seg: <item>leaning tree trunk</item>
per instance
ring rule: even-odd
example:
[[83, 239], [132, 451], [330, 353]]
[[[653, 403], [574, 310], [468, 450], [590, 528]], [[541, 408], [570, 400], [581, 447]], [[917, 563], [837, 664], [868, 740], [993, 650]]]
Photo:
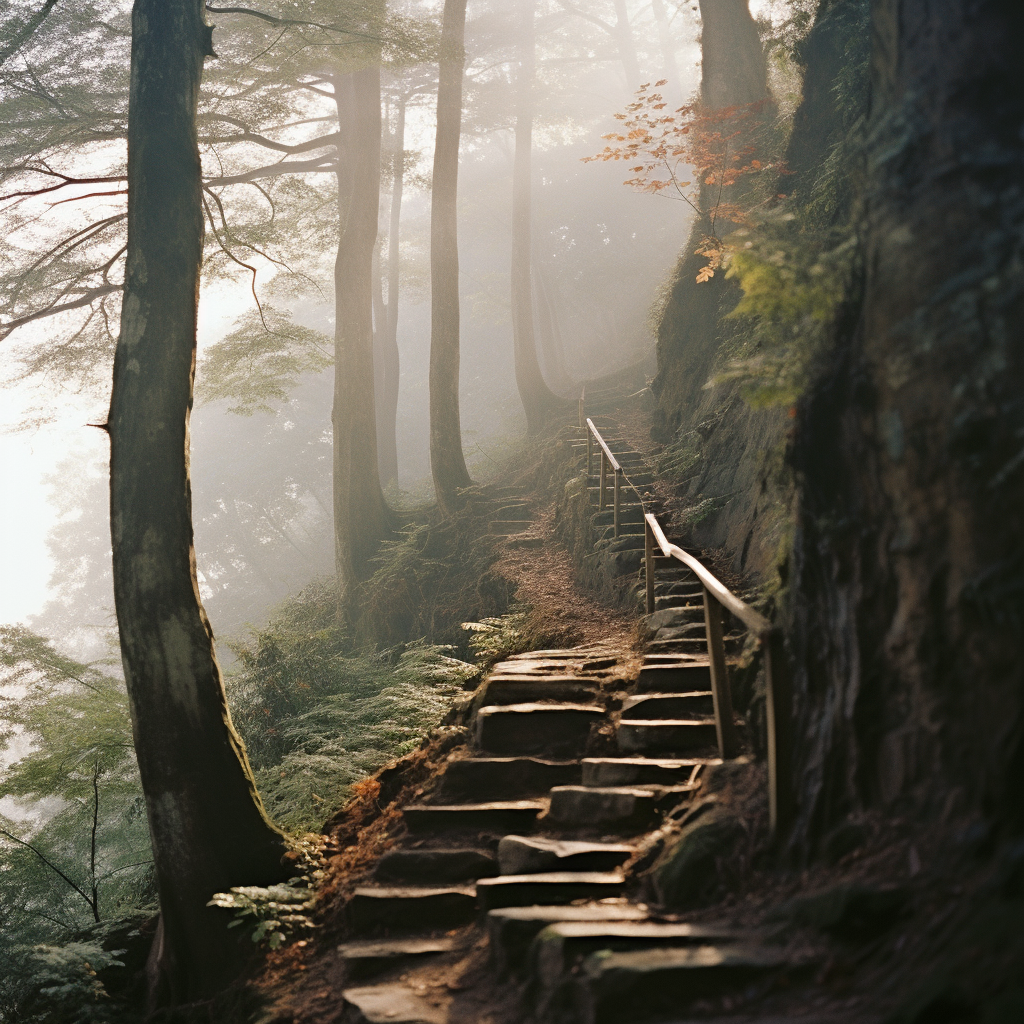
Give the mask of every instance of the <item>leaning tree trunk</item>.
[[406, 98], [402, 95], [396, 103], [397, 121], [394, 136], [393, 163], [393, 183], [389, 217], [387, 279], [387, 301], [383, 311], [378, 349], [380, 360], [380, 381], [378, 415], [379, 458], [381, 477], [386, 483], [397, 479], [398, 469], [397, 442], [397, 411], [399, 398], [400, 358], [397, 340], [400, 278], [400, 226], [404, 187], [405, 162], [404, 157]]
[[863, 290], [859, 305], [852, 302], [827, 373], [800, 408], [795, 459], [801, 482], [801, 506], [793, 558], [798, 722], [799, 839], [805, 852], [844, 812], [894, 803], [940, 813], [976, 812], [1022, 824], [1019, 781], [1024, 770], [1024, 588], [1020, 541], [1024, 503], [1024, 348], [1024, 91], [1020, 87], [1019, 42], [1024, 31], [1024, 8], [997, 0], [875, 0]]
[[204, 231], [196, 117], [204, 55], [212, 55], [212, 30], [205, 24], [203, 0], [136, 0], [133, 11], [128, 136], [128, 242], [121, 330], [116, 349], [108, 426], [111, 444], [111, 526], [115, 604], [137, 756], [148, 815], [160, 905], [160, 923], [151, 961], [151, 997], [156, 1004], [175, 1004], [213, 995], [238, 969], [243, 955], [225, 912], [205, 906], [214, 893], [239, 885], [264, 885], [282, 880], [283, 837], [267, 822], [240, 740], [231, 724], [210, 626], [199, 599], [191, 517], [189, 426], [195, 363], [198, 286]]
[[532, 244], [532, 155], [533, 95], [535, 63], [535, 0], [520, 0], [520, 50], [517, 80], [515, 150], [513, 169], [512, 202], [511, 300], [515, 372], [518, 389], [526, 416], [528, 433], [535, 434], [540, 431], [550, 413], [561, 404], [545, 383], [538, 360], [534, 315], [531, 266]]
[[533, 263], [533, 277], [535, 298], [537, 311], [537, 325], [546, 378], [552, 382], [552, 386], [558, 393], [572, 397], [574, 392], [578, 395], [579, 389], [570, 377], [565, 365], [562, 338], [558, 322], [558, 316], [547, 280], [539, 261], [535, 259]]
[[335, 372], [333, 432], [335, 558], [339, 592], [339, 614], [344, 620], [354, 617], [355, 584], [365, 575], [370, 560], [390, 531], [390, 514], [381, 489], [377, 451], [373, 350], [373, 256], [378, 228], [381, 124], [379, 66], [335, 77], [335, 91], [341, 139], [338, 149], [339, 244], [335, 267]]
[[429, 373], [431, 470], [438, 504], [447, 513], [459, 505], [458, 490], [471, 484], [462, 447], [459, 394], [460, 338], [459, 269], [457, 234], [457, 185], [461, 128], [466, 0], [445, 0], [440, 51], [436, 135], [433, 169], [431, 219], [431, 340]]

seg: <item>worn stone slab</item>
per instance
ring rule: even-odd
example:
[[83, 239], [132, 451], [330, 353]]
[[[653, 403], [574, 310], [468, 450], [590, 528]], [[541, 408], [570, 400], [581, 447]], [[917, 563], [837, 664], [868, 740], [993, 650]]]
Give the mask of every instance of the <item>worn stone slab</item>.
[[535, 937], [530, 956], [531, 970], [541, 985], [547, 988], [555, 987], [577, 960], [601, 950], [622, 951], [627, 950], [701, 945], [740, 941], [745, 934], [728, 927], [654, 921], [639, 921], [588, 922], [584, 921], [557, 922], [547, 926]]
[[598, 687], [595, 681], [573, 676], [529, 676], [522, 675], [514, 677], [492, 677], [485, 682], [480, 699], [483, 706], [500, 706], [551, 701], [563, 703], [590, 704], [597, 695]]
[[696, 691], [684, 693], [654, 693], [635, 695], [627, 698], [623, 703], [621, 714], [622, 719], [658, 720], [662, 719], [676, 720], [712, 718], [714, 714], [713, 696], [711, 692]]
[[443, 800], [478, 800], [489, 797], [494, 800], [511, 800], [548, 792], [553, 786], [579, 783], [581, 776], [581, 766], [578, 760], [558, 761], [532, 757], [481, 757], [450, 761], [441, 779], [440, 795]]
[[498, 845], [497, 861], [500, 875], [512, 875], [559, 871], [607, 872], [616, 870], [634, 853], [634, 847], [621, 843], [596, 843], [511, 835], [502, 838]]
[[679, 1015], [693, 1001], [742, 990], [762, 976], [786, 968], [788, 960], [782, 950], [738, 945], [714, 945], [615, 952], [607, 950], [592, 954], [584, 961], [582, 971], [573, 981], [576, 1011], [581, 1024], [631, 1024], [669, 1014]]
[[417, 834], [429, 832], [462, 831], [502, 834], [510, 832], [529, 831], [533, 827], [538, 815], [545, 807], [544, 801], [536, 800], [517, 800], [513, 801], [492, 801], [484, 803], [443, 805], [437, 804], [410, 805], [403, 808], [403, 818], [410, 832]]
[[481, 707], [476, 716], [476, 743], [481, 750], [496, 754], [540, 754], [552, 757], [571, 758], [580, 756], [585, 750], [590, 733], [590, 726], [604, 720], [604, 710], [598, 706], [586, 704], [547, 705], [536, 703]]
[[445, 1004], [435, 1005], [400, 982], [382, 985], [360, 987], [343, 990], [345, 1009], [344, 1024], [444, 1024], [447, 1014]]
[[686, 627], [704, 629], [703, 612], [701, 608], [699, 618], [685, 608], [663, 608], [643, 617], [643, 623], [649, 632], [654, 633], [662, 629]]
[[523, 963], [530, 945], [536, 935], [546, 926], [561, 921], [588, 922], [638, 921], [648, 919], [649, 911], [645, 905], [630, 902], [624, 899], [613, 899], [600, 902], [565, 906], [542, 906], [509, 907], [488, 911], [486, 923], [492, 961], [501, 973], [519, 968]]
[[706, 661], [702, 664], [681, 660], [674, 662], [657, 662], [651, 663], [646, 660], [637, 677], [635, 692], [639, 694], [656, 692], [667, 693], [679, 693], [709, 691], [711, 687], [710, 666]]
[[611, 786], [658, 785], [678, 786], [687, 784], [691, 779], [694, 767], [705, 764], [720, 763], [718, 758], [657, 759], [650, 758], [596, 758], [582, 760], [582, 785], [589, 787]]
[[437, 955], [450, 951], [454, 944], [450, 937], [435, 938], [409, 938], [374, 941], [357, 941], [341, 944], [337, 950], [345, 961], [347, 976], [351, 979], [364, 978], [393, 967], [397, 964]]
[[597, 900], [621, 895], [626, 882], [618, 872], [551, 872], [519, 875], [503, 875], [488, 879], [481, 879], [477, 886], [477, 898], [481, 909], [485, 911], [506, 907], [519, 906], [568, 904], [578, 900]]
[[400, 849], [387, 851], [375, 867], [374, 878], [382, 882], [407, 882], [436, 885], [442, 883], [473, 881], [482, 877], [490, 877], [498, 874], [498, 860], [493, 853], [470, 848], [454, 848], [450, 849]]
[[632, 787], [602, 787], [564, 786], [552, 788], [549, 818], [560, 824], [580, 827], [640, 829], [650, 824], [656, 812], [656, 796], [649, 790]]
[[677, 654], [684, 654], [706, 658], [708, 649], [706, 638], [702, 631], [699, 636], [687, 635], [685, 626], [682, 631], [674, 629], [659, 630], [655, 635], [654, 639], [648, 642], [647, 649], [652, 652], [671, 652]]
[[617, 727], [616, 736], [619, 749], [626, 753], [647, 752], [682, 753], [712, 748], [718, 741], [714, 722], [695, 720], [622, 720]]
[[471, 886], [433, 888], [421, 887], [360, 887], [355, 890], [347, 908], [350, 925], [355, 932], [367, 932], [378, 928], [411, 931], [418, 929], [447, 929], [471, 922], [475, 918], [476, 904], [476, 889]]

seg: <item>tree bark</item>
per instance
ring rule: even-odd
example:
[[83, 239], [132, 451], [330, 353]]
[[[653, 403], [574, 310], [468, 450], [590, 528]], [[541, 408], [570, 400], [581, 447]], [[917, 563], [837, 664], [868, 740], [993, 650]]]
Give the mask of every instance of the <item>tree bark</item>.
[[380, 471], [382, 480], [389, 482], [397, 479], [398, 469], [397, 440], [396, 434], [400, 373], [400, 357], [397, 341], [400, 277], [400, 226], [404, 187], [404, 154], [406, 99], [401, 95], [396, 101], [396, 122], [393, 153], [393, 183], [389, 217], [387, 274], [387, 301], [384, 307], [378, 351], [381, 377], [378, 398], [378, 430]]
[[334, 78], [341, 142], [338, 149], [339, 244], [335, 267], [335, 381], [333, 410], [335, 555], [339, 594], [339, 616], [351, 620], [355, 613], [355, 585], [366, 573], [369, 561], [391, 529], [390, 514], [381, 489], [377, 449], [373, 351], [373, 255], [378, 231], [381, 133], [380, 70], [377, 65]]
[[516, 90], [515, 154], [513, 168], [512, 211], [511, 298], [516, 381], [526, 416], [528, 434], [536, 434], [541, 430], [547, 418], [560, 404], [558, 397], [551, 392], [544, 380], [538, 359], [534, 318], [531, 265], [532, 247], [532, 153], [533, 91], [535, 68], [535, 0], [520, 0], [520, 48]]
[[458, 490], [471, 484], [462, 447], [459, 392], [460, 337], [459, 270], [457, 231], [457, 186], [461, 128], [466, 0], [445, 0], [440, 51], [436, 135], [433, 168], [431, 216], [431, 339], [429, 374], [431, 471], [437, 500], [443, 511], [450, 512], [459, 505]]
[[128, 243], [121, 330], [116, 349], [108, 426], [111, 444], [111, 526], [115, 604], [136, 749], [150, 828], [162, 916], [153, 955], [152, 998], [155, 1004], [174, 1004], [209, 996], [223, 986], [240, 965], [243, 953], [222, 911], [205, 906], [214, 893], [239, 885], [266, 885], [283, 879], [284, 840], [265, 817], [241, 741], [231, 725], [211, 628], [199, 599], [191, 517], [189, 426], [195, 363], [197, 302], [204, 230], [196, 116], [204, 56], [212, 54], [211, 29], [205, 24], [203, 0], [136, 0], [133, 10], [128, 139]]
[[702, 65], [701, 98], [704, 105], [713, 109], [760, 102], [767, 96], [767, 72], [766, 61], [756, 24], [749, 12], [748, 0], [699, 0], [702, 25], [701, 35]]
[[[704, 386], [708, 380], [723, 340], [721, 321], [739, 301], [739, 287], [719, 272], [709, 281], [697, 285], [695, 276], [707, 261], [694, 253], [703, 236], [710, 233], [707, 216], [694, 221], [676, 271], [671, 297], [659, 326], [657, 349], [658, 373], [652, 388], [659, 401], [655, 431], [660, 440], [670, 441], [678, 430], [699, 407]], [[701, 99], [708, 108], [723, 108], [759, 102], [768, 98], [767, 71], [762, 45], [748, 7], [748, 0], [699, 0], [703, 24], [701, 40], [702, 58]], [[698, 204], [706, 214], [719, 191], [700, 187]]]
[[794, 459], [802, 484], [793, 566], [797, 604], [793, 632], [797, 654], [798, 760], [801, 812], [797, 836], [809, 853], [822, 832], [850, 809], [894, 802], [934, 811], [973, 810], [1021, 825], [1020, 779], [1024, 769], [1024, 659], [1021, 655], [1022, 587], [1024, 364], [1020, 340], [1024, 327], [1024, 92], [1020, 87], [1019, 49], [1024, 8], [995, 0], [875, 0], [863, 290], [852, 298], [828, 372], [801, 406]]

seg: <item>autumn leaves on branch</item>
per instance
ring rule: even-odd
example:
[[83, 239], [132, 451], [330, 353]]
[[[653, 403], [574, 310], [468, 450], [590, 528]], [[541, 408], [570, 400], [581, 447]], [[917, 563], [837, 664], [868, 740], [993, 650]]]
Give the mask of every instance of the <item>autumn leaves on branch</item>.
[[641, 85], [625, 112], [613, 115], [622, 123], [619, 130], [601, 136], [610, 143], [598, 154], [583, 158], [584, 162], [620, 160], [627, 162], [634, 176], [623, 182], [636, 190], [685, 202], [706, 225], [695, 253], [707, 259], [696, 278], [697, 283], [708, 282], [729, 259], [732, 250], [747, 243], [731, 235], [738, 228], [750, 227], [754, 210], [764, 202], [757, 191], [744, 185], [744, 180], [768, 171], [785, 174], [782, 161], [759, 154], [758, 130], [769, 101], [711, 109], [696, 101], [666, 113], [667, 103], [657, 89], [668, 83], [663, 80]]

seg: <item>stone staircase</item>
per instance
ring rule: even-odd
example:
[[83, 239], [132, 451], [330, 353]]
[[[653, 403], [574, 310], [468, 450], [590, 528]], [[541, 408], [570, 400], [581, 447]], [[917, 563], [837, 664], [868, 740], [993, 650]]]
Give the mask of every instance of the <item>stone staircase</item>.
[[684, 809], [702, 771], [717, 763], [707, 659], [688, 651], [648, 654], [641, 659], [598, 645], [517, 655], [495, 666], [476, 691], [467, 715], [473, 743], [454, 755], [431, 796], [403, 808], [406, 837], [377, 862], [373, 882], [356, 889], [347, 908], [352, 939], [339, 949], [346, 967], [346, 1022], [441, 1022], [449, 1019], [450, 991], [418, 981], [426, 966], [486, 941], [495, 975], [520, 983], [523, 1019], [580, 1024], [628, 1024], [683, 1010], [691, 1001], [744, 990], [787, 965], [780, 951], [729, 928], [679, 923], [634, 900], [624, 867], [668, 814]]

